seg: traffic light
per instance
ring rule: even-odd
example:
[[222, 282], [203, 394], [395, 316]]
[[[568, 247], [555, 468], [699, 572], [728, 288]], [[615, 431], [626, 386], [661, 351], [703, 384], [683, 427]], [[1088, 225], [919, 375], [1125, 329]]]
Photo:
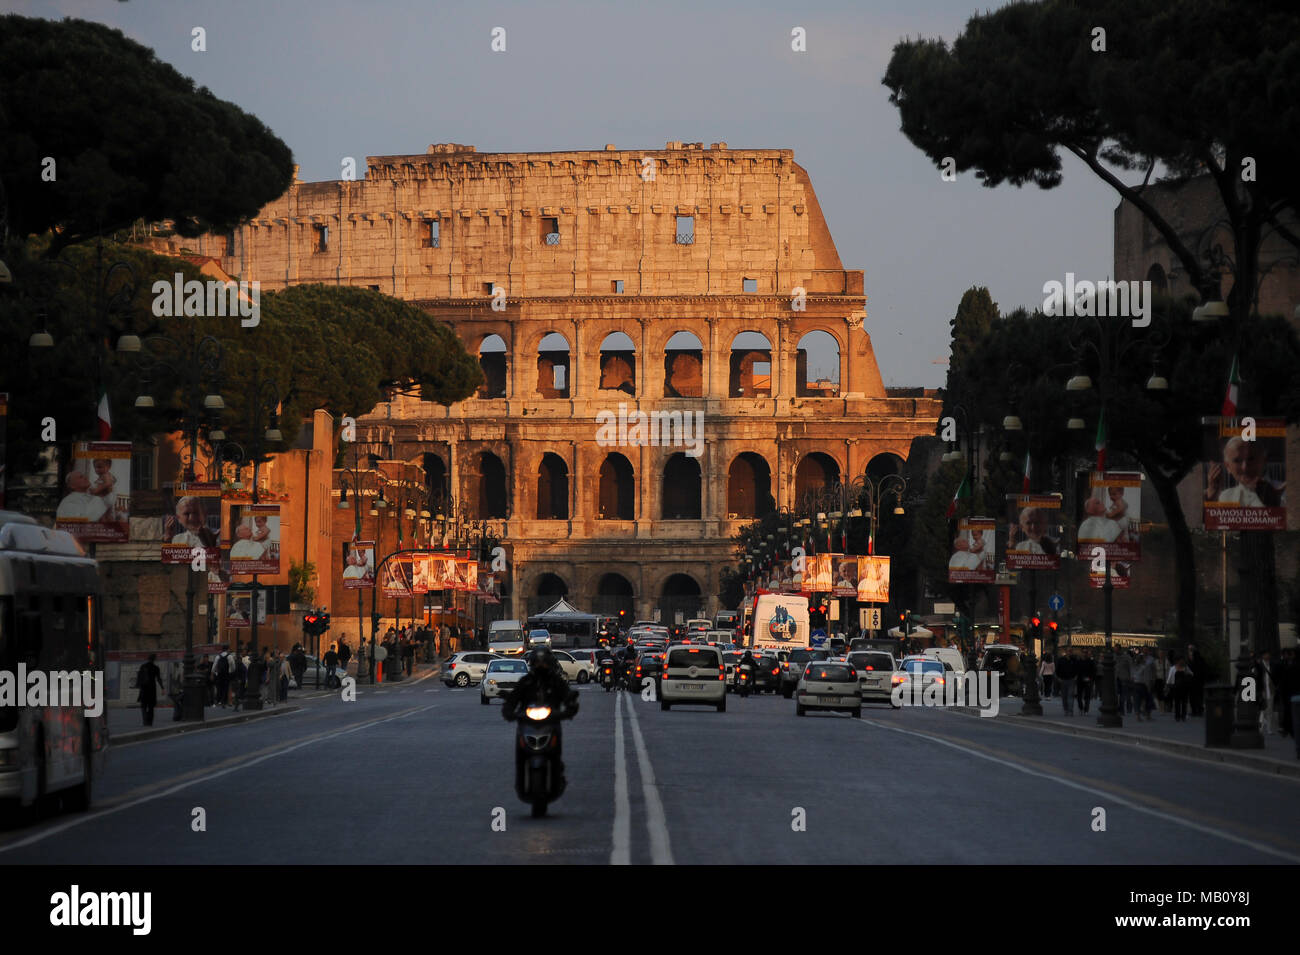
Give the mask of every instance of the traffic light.
[[318, 634], [317, 626], [320, 618], [314, 613], [309, 613], [304, 615], [303, 620], [303, 632], [305, 636], [314, 636]]
[[318, 632], [323, 634], [329, 630], [331, 617], [330, 613], [326, 612], [319, 616], [317, 625], [319, 629]]
[[372, 631], [372, 636], [378, 633], [381, 617], [381, 615], [377, 612], [373, 612], [371, 615]]

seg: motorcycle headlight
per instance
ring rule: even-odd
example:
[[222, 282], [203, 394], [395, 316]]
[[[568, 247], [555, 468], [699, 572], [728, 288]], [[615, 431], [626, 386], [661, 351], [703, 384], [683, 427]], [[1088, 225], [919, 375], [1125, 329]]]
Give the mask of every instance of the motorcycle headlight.
[[528, 718], [535, 721], [539, 721], [547, 719], [551, 714], [551, 708], [548, 706], [534, 706], [526, 708], [525, 713]]

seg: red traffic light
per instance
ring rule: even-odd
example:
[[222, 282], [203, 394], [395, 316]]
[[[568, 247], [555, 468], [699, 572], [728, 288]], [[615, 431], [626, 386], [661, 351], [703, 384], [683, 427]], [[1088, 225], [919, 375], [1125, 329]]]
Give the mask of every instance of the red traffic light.
[[1041, 619], [1037, 616], [1033, 616], [1031, 620], [1032, 625], [1036, 628], [1041, 625]]
[[1058, 631], [1058, 623], [1055, 621], [1053, 621], [1048, 624], [1050, 630], [1054, 632]]

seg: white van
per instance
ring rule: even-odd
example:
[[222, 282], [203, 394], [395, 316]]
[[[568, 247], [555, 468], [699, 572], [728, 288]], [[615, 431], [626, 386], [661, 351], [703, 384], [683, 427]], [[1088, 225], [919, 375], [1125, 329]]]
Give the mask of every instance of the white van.
[[748, 645], [755, 648], [784, 649], [807, 648], [810, 644], [810, 623], [807, 597], [800, 595], [778, 594], [762, 594], [757, 597], [753, 614], [753, 632]]
[[964, 673], [967, 668], [966, 663], [960, 651], [952, 647], [932, 647], [924, 650], [923, 655], [927, 657], [939, 660], [947, 664], [958, 674]]
[[490, 652], [505, 656], [521, 656], [525, 650], [522, 626], [518, 620], [500, 620], [490, 623], [488, 636]]

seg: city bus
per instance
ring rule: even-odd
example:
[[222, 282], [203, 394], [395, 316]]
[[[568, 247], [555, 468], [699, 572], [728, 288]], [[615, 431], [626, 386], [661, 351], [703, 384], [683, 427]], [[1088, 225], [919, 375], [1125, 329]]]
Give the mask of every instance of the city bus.
[[[48, 529], [29, 517], [12, 511], [0, 511], [0, 672], [0, 679], [15, 689], [19, 673], [103, 672], [100, 634], [102, 597], [97, 564], [68, 532]], [[20, 809], [59, 792], [74, 810], [90, 809], [96, 780], [103, 774], [108, 743], [107, 720], [102, 708], [107, 690], [101, 679], [100, 714], [87, 716], [87, 706], [59, 706], [57, 699], [45, 700], [46, 705], [29, 705], [26, 691], [0, 697], [0, 820], [17, 814]]]

